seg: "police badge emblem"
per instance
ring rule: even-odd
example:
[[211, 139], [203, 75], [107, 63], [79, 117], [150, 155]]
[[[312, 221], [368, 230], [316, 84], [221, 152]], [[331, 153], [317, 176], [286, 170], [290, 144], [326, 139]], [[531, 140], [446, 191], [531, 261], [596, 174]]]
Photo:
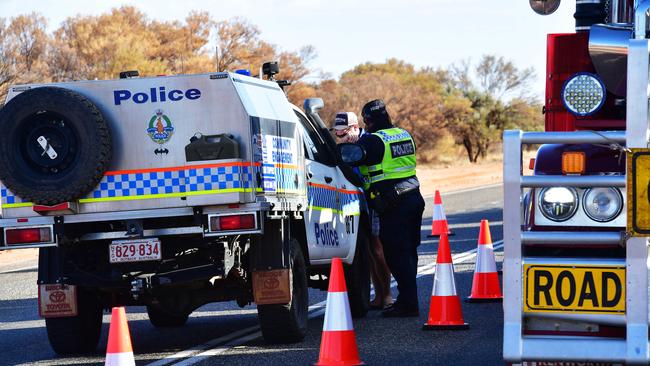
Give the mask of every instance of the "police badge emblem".
[[159, 144], [163, 144], [167, 142], [171, 137], [173, 133], [174, 129], [172, 122], [168, 116], [164, 114], [163, 109], [158, 109], [149, 121], [148, 125], [147, 132], [150, 138], [155, 142]]

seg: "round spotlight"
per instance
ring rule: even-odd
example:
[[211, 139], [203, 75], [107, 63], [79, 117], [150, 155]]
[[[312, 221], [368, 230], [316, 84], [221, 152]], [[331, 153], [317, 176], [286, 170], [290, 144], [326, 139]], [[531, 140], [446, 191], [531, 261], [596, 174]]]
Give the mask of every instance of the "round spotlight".
[[586, 191], [583, 196], [583, 208], [585, 212], [592, 220], [600, 222], [607, 222], [612, 220], [619, 215], [623, 206], [623, 199], [619, 190], [615, 188], [593, 188]]
[[578, 206], [578, 200], [576, 191], [572, 188], [562, 187], [549, 187], [541, 190], [538, 203], [541, 212], [546, 218], [557, 222], [566, 221], [574, 215]]
[[566, 81], [562, 89], [561, 97], [564, 104], [568, 111], [577, 116], [588, 116], [597, 112], [602, 106], [606, 97], [606, 90], [604, 84], [596, 75], [589, 73], [577, 73]]

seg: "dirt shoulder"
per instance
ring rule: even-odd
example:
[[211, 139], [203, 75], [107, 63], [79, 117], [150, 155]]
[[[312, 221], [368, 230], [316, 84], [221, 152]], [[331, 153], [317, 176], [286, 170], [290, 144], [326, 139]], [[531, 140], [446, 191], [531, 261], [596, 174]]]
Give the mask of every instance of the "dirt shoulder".
[[[32, 265], [34, 260], [38, 257], [38, 248], [29, 248], [31, 249], [12, 250], [8, 250], [0, 251], [0, 271], [9, 270], [19, 267], [28, 266]], [[11, 264], [11, 268], [7, 267]]]
[[457, 164], [445, 166], [423, 166], [417, 168], [417, 175], [421, 185], [421, 191], [423, 195], [433, 195], [435, 190], [439, 190], [441, 194], [459, 190], [497, 184], [502, 182], [503, 170], [501, 161], [487, 161], [473, 164], [466, 162], [458, 162]]

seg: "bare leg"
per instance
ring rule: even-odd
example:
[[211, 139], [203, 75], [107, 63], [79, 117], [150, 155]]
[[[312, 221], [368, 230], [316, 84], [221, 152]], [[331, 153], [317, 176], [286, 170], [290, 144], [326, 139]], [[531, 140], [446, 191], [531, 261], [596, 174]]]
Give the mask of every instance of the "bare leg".
[[378, 236], [373, 235], [370, 240], [371, 244], [370, 251], [374, 269], [373, 270], [376, 279], [373, 279], [373, 283], [375, 287], [376, 296], [372, 304], [384, 306], [392, 303], [393, 301], [390, 289], [390, 284], [391, 274], [385, 259], [381, 242]]
[[[370, 261], [371, 277], [373, 286], [375, 290], [375, 295], [374, 299], [370, 303], [371, 307], [382, 307], [382, 300], [384, 296], [383, 291], [383, 286], [379, 278], [378, 271], [374, 252], [371, 248], [370, 253]], [[371, 243], [372, 248], [372, 241], [376, 237], [372, 236]]]

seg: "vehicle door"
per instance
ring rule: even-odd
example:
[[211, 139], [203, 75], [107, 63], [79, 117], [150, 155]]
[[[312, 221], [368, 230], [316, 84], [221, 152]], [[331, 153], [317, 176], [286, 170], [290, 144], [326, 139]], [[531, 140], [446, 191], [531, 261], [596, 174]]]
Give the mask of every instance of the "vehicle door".
[[340, 216], [343, 222], [342, 240], [346, 247], [350, 249], [349, 254], [343, 258], [348, 257], [352, 262], [357, 240], [363, 195], [363, 191], [355, 186], [352, 182], [347, 179], [341, 169], [337, 168], [338, 178], [338, 190], [340, 205]]
[[305, 167], [307, 186], [308, 205], [304, 219], [308, 249], [312, 263], [325, 262], [333, 257], [347, 257], [349, 250], [349, 244], [346, 239], [345, 228], [341, 207], [341, 196], [339, 190], [340, 185], [339, 181], [340, 177], [336, 164], [336, 159], [310, 121], [302, 113], [296, 112], [300, 122], [299, 126], [305, 146]]

